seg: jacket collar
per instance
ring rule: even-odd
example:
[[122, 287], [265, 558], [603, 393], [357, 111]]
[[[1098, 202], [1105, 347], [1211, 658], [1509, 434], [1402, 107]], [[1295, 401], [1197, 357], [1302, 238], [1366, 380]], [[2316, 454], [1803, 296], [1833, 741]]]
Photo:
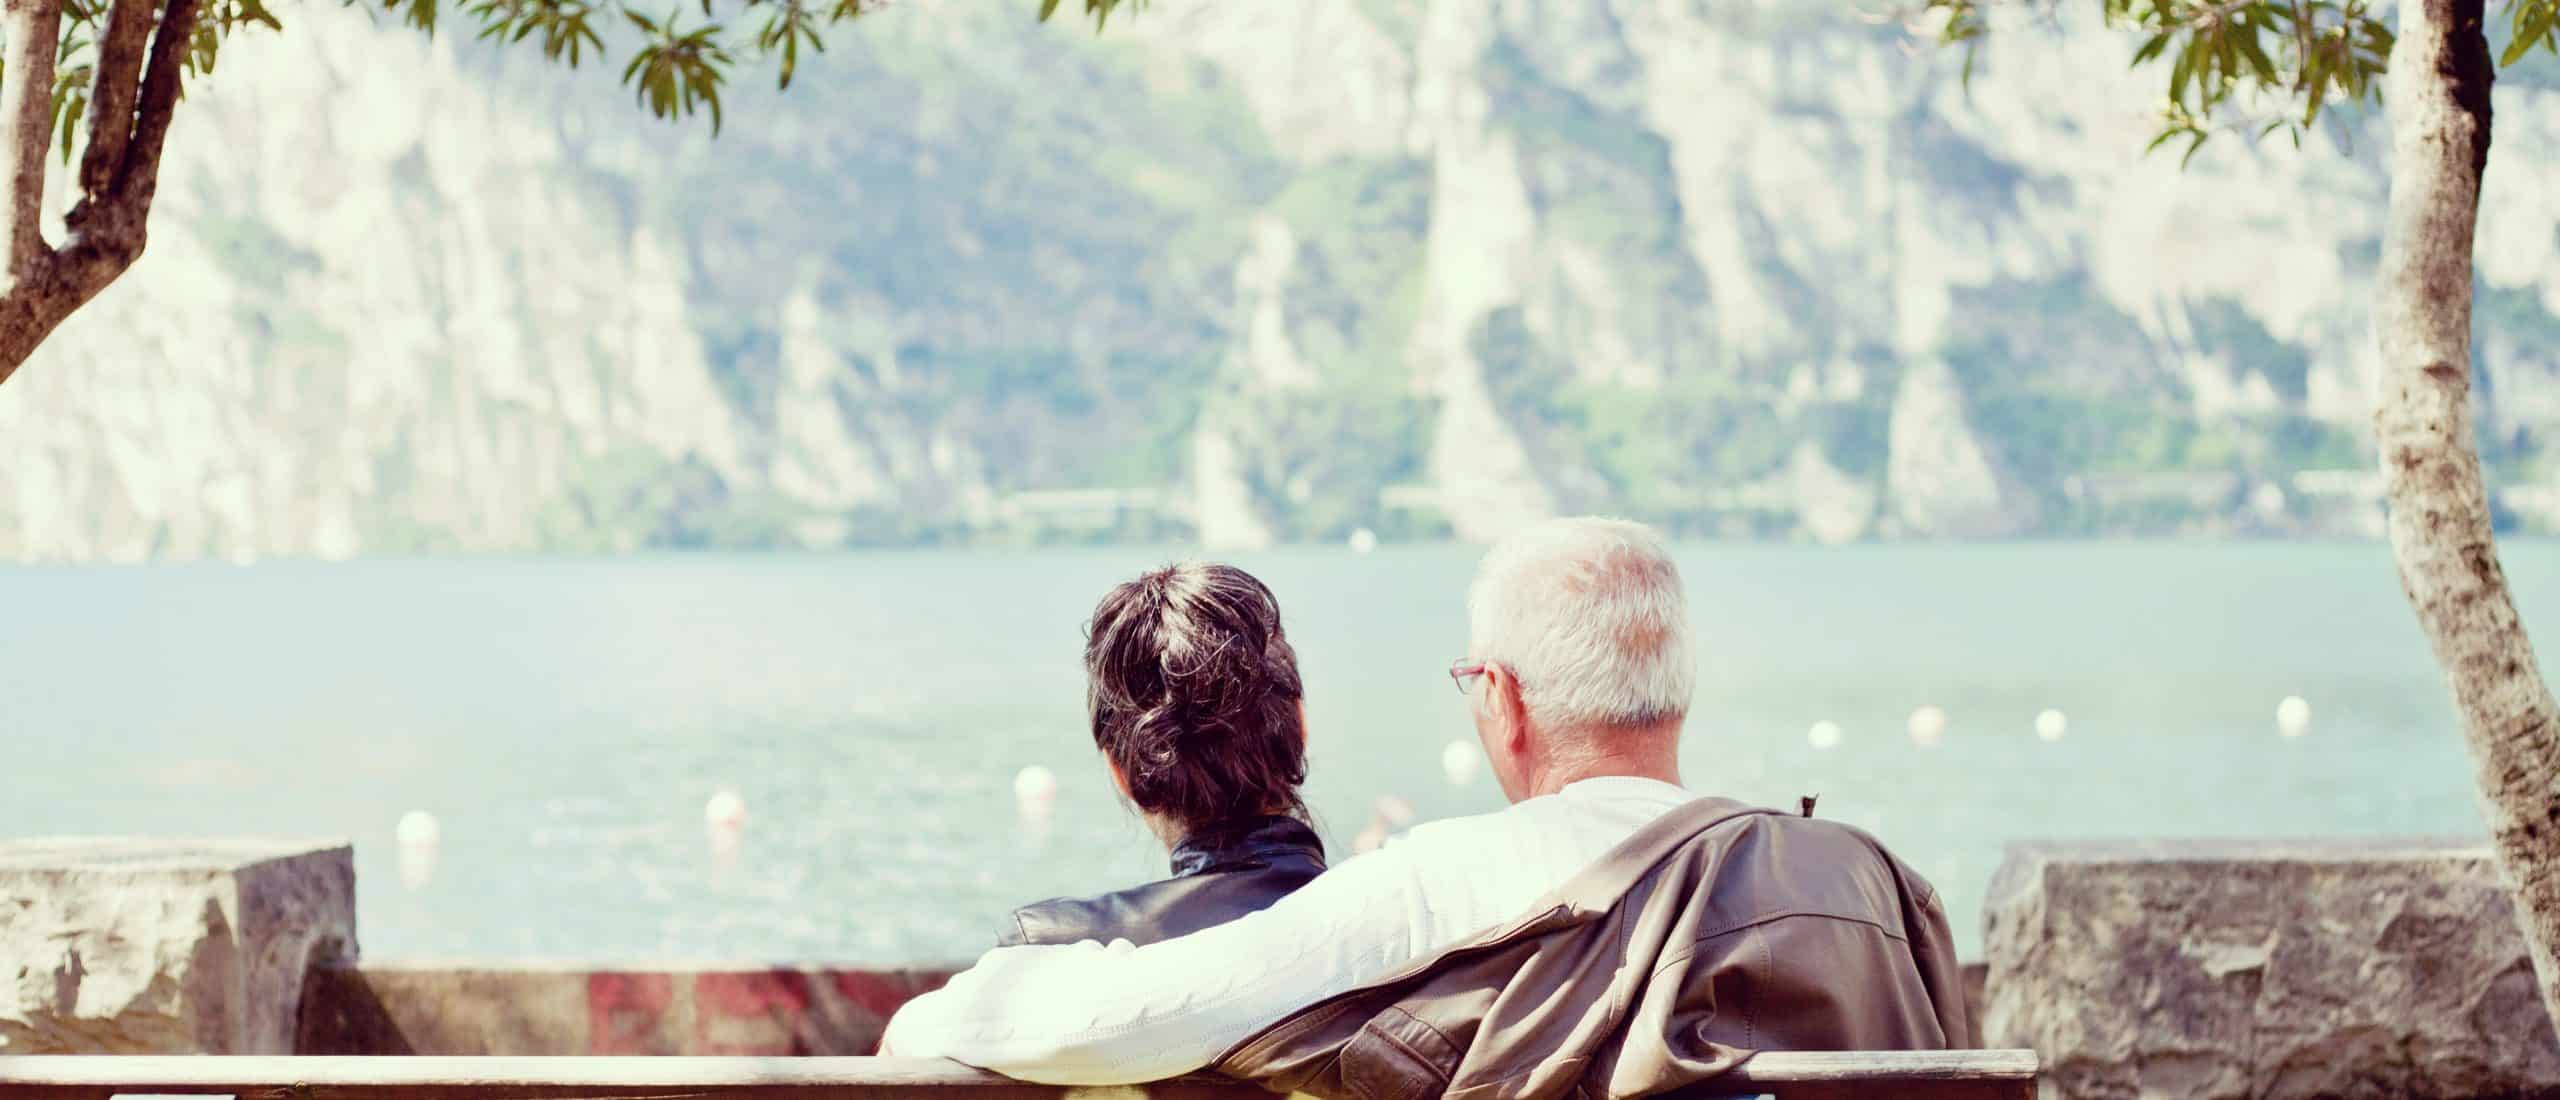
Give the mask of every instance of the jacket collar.
[[1171, 853], [1171, 873], [1177, 877], [1282, 862], [1311, 861], [1320, 868], [1325, 860], [1322, 842], [1312, 828], [1297, 819], [1274, 815], [1260, 815], [1228, 819], [1192, 832]]

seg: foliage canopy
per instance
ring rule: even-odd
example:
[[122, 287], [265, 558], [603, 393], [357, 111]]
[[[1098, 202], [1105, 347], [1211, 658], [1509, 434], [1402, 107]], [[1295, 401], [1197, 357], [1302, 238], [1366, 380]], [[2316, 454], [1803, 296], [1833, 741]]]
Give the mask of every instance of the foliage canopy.
[[[575, 69], [588, 60], [607, 61], [615, 54], [609, 35], [629, 51], [619, 78], [651, 116], [670, 120], [706, 113], [716, 133], [722, 122], [721, 91], [741, 63], [771, 66], [778, 88], [789, 89], [805, 50], [824, 53], [826, 31], [894, 5], [890, 0], [670, 0], [664, 12], [631, 0], [453, 0], [452, 10], [470, 23], [477, 39], [511, 45], [530, 41], [546, 60]], [[61, 0], [62, 21], [53, 92], [54, 129], [65, 161], [71, 156], [95, 78], [94, 55], [112, 0]], [[243, 29], [282, 30], [282, 22], [262, 0], [209, 0], [192, 29], [183, 69], [188, 81], [214, 72], [223, 44]], [[342, 0], [349, 7], [370, 6], [432, 37], [448, 17], [444, 0]], [[1140, 10], [1147, 0], [1081, 0], [1099, 31], [1119, 9]], [[1048, 21], [1065, 0], [1040, 0], [1038, 19]]]
[[[2189, 160], [2217, 129], [2237, 129], [2262, 137], [2287, 131], [2296, 143], [2332, 102], [2377, 102], [2395, 36], [2386, 21], [2389, 5], [2379, 0], [2096, 0], [2107, 25], [2141, 34], [2131, 65], [2166, 63], [2170, 71], [2161, 127], [2152, 148], [2183, 140]], [[2538, 47], [2560, 54], [2560, 0], [2507, 0], [2508, 40], [2500, 64], [2513, 66]], [[1922, 12], [1936, 20], [1940, 44], [1965, 46], [1968, 78], [1977, 48], [1990, 29], [1985, 7], [2000, 0], [1922, 0]]]

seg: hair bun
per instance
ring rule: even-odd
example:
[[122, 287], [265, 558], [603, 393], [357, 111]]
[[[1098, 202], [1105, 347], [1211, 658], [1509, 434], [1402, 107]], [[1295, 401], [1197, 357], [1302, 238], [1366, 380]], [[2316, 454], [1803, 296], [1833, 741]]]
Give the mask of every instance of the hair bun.
[[1087, 628], [1088, 703], [1096, 743], [1121, 769], [1130, 796], [1140, 807], [1195, 825], [1234, 815], [1301, 806], [1296, 789], [1304, 781], [1304, 734], [1297, 705], [1302, 688], [1271, 592], [1251, 575], [1224, 565], [1183, 565], [1139, 576], [1105, 597]]

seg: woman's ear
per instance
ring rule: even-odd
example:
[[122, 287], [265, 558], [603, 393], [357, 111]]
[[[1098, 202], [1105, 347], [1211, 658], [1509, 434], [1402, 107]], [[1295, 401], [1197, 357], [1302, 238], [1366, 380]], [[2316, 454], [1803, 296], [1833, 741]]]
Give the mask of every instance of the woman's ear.
[[1307, 709], [1303, 695], [1299, 700], [1297, 706], [1302, 746], [1303, 748], [1311, 739], [1307, 717]]
[[1124, 799], [1134, 801], [1130, 788], [1129, 782], [1118, 764], [1107, 755], [1104, 756], [1106, 767], [1116, 788]]

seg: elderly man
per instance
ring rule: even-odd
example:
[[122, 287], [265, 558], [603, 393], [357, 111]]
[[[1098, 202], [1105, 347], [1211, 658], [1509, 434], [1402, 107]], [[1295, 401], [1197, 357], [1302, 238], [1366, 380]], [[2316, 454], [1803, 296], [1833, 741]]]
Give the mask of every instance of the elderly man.
[[1681, 787], [1677, 748], [1696, 673], [1681, 581], [1658, 534], [1637, 523], [1584, 517], [1536, 525], [1490, 550], [1469, 593], [1470, 655], [1452, 667], [1509, 808], [1424, 825], [1380, 850], [1348, 861], [1266, 910], [1219, 927], [1141, 948], [1124, 942], [1001, 949], [897, 1014], [886, 1041], [896, 1055], [945, 1056], [1036, 1082], [1130, 1084], [1207, 1068], [1322, 1095], [1416, 1094], [1561, 1095], [1577, 1087], [1613, 1094], [1660, 1091], [1707, 1079], [1758, 1049], [1971, 1046], [1946, 925], [1934, 891], [1862, 832], [1829, 822], [1697, 797]]

